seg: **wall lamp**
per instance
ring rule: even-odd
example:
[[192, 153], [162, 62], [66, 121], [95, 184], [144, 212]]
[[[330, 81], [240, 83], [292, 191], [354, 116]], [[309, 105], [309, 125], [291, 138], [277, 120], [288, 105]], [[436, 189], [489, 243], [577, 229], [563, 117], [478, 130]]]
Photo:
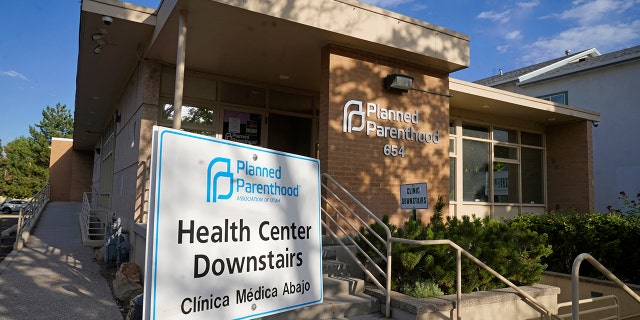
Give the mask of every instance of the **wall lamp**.
[[95, 33], [91, 35], [91, 39], [94, 41], [102, 40], [104, 38], [104, 34], [100, 33]]
[[405, 75], [397, 74], [389, 74], [384, 79], [385, 90], [407, 92], [412, 88], [413, 81], [413, 77]]
[[404, 93], [408, 92], [409, 90], [413, 90], [431, 94], [449, 97], [452, 97], [452, 95], [448, 94], [419, 89], [413, 87], [413, 77], [405, 75], [399, 74], [389, 74], [384, 79], [384, 86], [386, 90]]

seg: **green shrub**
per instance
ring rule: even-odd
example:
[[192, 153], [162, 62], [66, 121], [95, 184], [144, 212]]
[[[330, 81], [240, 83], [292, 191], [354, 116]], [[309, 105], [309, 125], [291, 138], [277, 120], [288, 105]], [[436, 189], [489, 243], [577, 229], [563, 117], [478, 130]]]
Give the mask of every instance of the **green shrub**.
[[[509, 220], [505, 221], [506, 224], [548, 235], [548, 243], [553, 247], [553, 253], [542, 260], [548, 265], [548, 270], [558, 272], [570, 274], [574, 259], [581, 253], [589, 253], [623, 281], [640, 284], [640, 252], [637, 248], [640, 237], [640, 218], [636, 215], [627, 215], [618, 213], [606, 214], [595, 213], [589, 214], [578, 214], [574, 212], [554, 212], [541, 215], [521, 215]], [[583, 263], [579, 274], [587, 276], [602, 278], [602, 274], [588, 263]]]
[[[517, 224], [506, 224], [487, 218], [465, 217], [461, 219], [451, 218], [444, 220], [438, 211], [426, 226], [419, 221], [408, 220], [401, 228], [389, 224], [387, 216], [383, 220], [390, 228], [394, 237], [419, 240], [450, 239], [517, 285], [529, 285], [540, 281], [542, 272], [546, 266], [540, 262], [542, 258], [551, 254], [551, 248], [546, 243], [547, 239], [546, 235], [523, 229]], [[454, 249], [445, 245], [423, 246], [394, 243], [392, 247], [392, 289], [402, 291], [418, 283], [432, 281], [447, 294], [455, 293], [456, 283], [456, 254]], [[506, 285], [479, 267], [469, 259], [462, 257], [462, 292], [486, 290], [505, 287]], [[371, 243], [378, 243], [372, 234], [363, 229], [363, 234]], [[367, 248], [363, 239], [359, 238], [355, 241], [363, 248]], [[383, 235], [381, 228], [371, 226], [378, 234]], [[376, 244], [381, 252], [387, 251], [382, 245]], [[384, 262], [380, 262], [380, 267], [385, 270]]]
[[444, 292], [439, 288], [437, 284], [432, 281], [428, 280], [422, 281], [417, 281], [412, 285], [408, 284], [404, 284], [401, 291], [408, 295], [418, 298], [426, 298], [440, 296], [444, 295]]

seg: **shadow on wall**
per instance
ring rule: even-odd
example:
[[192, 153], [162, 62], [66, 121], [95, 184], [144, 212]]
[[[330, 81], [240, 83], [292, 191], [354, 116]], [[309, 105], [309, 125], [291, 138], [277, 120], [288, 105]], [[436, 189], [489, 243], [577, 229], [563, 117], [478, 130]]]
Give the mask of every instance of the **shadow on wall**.
[[[414, 77], [413, 87], [436, 92], [448, 93], [448, 79], [446, 74], [418, 66], [361, 53], [354, 56], [351, 50], [335, 46], [331, 48], [328, 133], [328, 167], [323, 167], [378, 216], [390, 215], [392, 224], [400, 224], [410, 217], [412, 210], [400, 210], [400, 184], [427, 182], [430, 210], [419, 210], [418, 217], [427, 220], [433, 212], [431, 208], [439, 196], [447, 197], [449, 190], [449, 140], [448, 136], [449, 108], [448, 97], [411, 90], [405, 94], [386, 91], [383, 86], [383, 78], [392, 73], [402, 73]], [[362, 101], [365, 111], [363, 131], [344, 132], [345, 105], [352, 100]], [[399, 130], [415, 130], [431, 137], [430, 142], [417, 142], [413, 138], [403, 139], [390, 136], [390, 127]], [[417, 111], [417, 121], [404, 122], [384, 119], [384, 109], [415, 115]], [[385, 146], [393, 146], [404, 151], [404, 156], [394, 156], [385, 151]], [[362, 126], [361, 122], [354, 118], [353, 127]]]

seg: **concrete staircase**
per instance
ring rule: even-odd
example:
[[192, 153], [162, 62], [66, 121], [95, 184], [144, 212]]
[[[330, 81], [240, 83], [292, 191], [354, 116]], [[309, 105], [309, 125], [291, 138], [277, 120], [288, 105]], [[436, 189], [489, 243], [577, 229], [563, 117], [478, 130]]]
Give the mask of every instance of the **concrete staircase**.
[[269, 316], [263, 317], [262, 320], [290, 320], [311, 319], [315, 320], [324, 319], [381, 319], [385, 317], [380, 315], [381, 305], [378, 299], [364, 293], [365, 286], [364, 280], [351, 277], [348, 264], [337, 260], [337, 250], [330, 246], [325, 246], [323, 249], [323, 303]]

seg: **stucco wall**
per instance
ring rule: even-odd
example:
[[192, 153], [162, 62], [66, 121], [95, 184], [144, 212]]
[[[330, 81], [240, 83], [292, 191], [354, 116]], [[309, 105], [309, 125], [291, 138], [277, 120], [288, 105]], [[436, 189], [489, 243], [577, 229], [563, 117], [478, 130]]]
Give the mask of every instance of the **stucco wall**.
[[607, 212], [607, 205], [619, 206], [618, 196], [620, 191], [625, 191], [629, 194], [635, 194], [640, 191], [640, 149], [635, 147], [637, 139], [640, 135], [640, 128], [637, 124], [639, 112], [637, 100], [640, 101], [640, 92], [637, 88], [637, 80], [640, 73], [640, 60], [633, 61], [578, 74], [573, 74], [523, 86], [505, 85], [497, 88], [531, 96], [541, 96], [559, 92], [568, 91], [568, 105], [599, 112], [601, 119], [597, 127], [593, 129], [594, 168], [595, 194], [595, 210], [599, 212]]
[[[134, 223], [146, 223], [148, 176], [148, 168], [151, 149], [151, 140], [152, 128], [157, 122], [160, 81], [160, 64], [152, 62], [141, 62], [129, 81], [114, 110], [114, 116], [116, 120], [114, 174], [111, 196], [111, 211], [122, 218], [124, 226], [127, 230], [133, 230]], [[136, 257], [137, 250], [132, 253], [132, 260], [142, 265], [144, 264], [144, 257]], [[144, 243], [135, 244], [135, 237], [132, 233], [131, 240], [134, 247], [144, 248]]]
[[[413, 91], [406, 93], [393, 93], [384, 89], [383, 80], [388, 74], [399, 73], [414, 77], [413, 87], [444, 93], [448, 92], [448, 75], [422, 67], [414, 66], [404, 62], [335, 45], [324, 47], [322, 69], [324, 78], [320, 96], [320, 124], [319, 135], [322, 170], [328, 173], [378, 216], [391, 215], [391, 223], [398, 224], [411, 217], [411, 210], [400, 210], [400, 184], [427, 182], [429, 210], [418, 210], [419, 218], [426, 220], [432, 213], [433, 206], [440, 195], [448, 200], [449, 188], [448, 126], [449, 116], [449, 102], [447, 97]], [[367, 103], [379, 103], [379, 107], [413, 114], [418, 111], [418, 124], [403, 123], [375, 118], [373, 114], [367, 116], [366, 120], [375, 121], [377, 125], [404, 128], [413, 127], [416, 131], [438, 133], [438, 143], [430, 143], [411, 141], [368, 135], [364, 131], [343, 132], [345, 105], [351, 100], [361, 101], [365, 110]], [[384, 154], [385, 144], [405, 147], [405, 157], [391, 157]], [[354, 120], [353, 126], [360, 124], [359, 120]]]

